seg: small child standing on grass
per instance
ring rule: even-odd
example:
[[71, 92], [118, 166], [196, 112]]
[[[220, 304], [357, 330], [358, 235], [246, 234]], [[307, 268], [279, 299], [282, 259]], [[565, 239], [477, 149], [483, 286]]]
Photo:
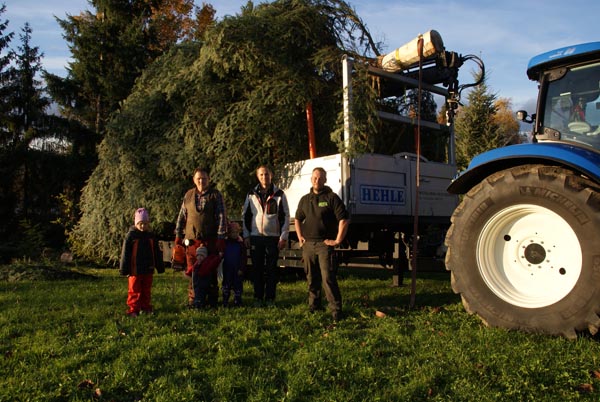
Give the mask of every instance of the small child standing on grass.
[[150, 231], [150, 221], [148, 211], [144, 208], [138, 208], [134, 216], [134, 225], [130, 227], [123, 243], [119, 271], [121, 275], [128, 276], [128, 292], [127, 303], [128, 307], [127, 316], [137, 317], [141, 312], [150, 314], [154, 311], [151, 302], [151, 290], [155, 268], [159, 274], [165, 271], [161, 253], [156, 235]]
[[192, 276], [192, 280], [194, 292], [194, 298], [193, 307], [200, 309], [207, 307], [217, 307], [217, 300], [214, 298], [218, 296], [217, 290], [213, 289], [213, 277], [216, 277], [218, 266], [221, 260], [220, 256], [216, 254], [208, 254], [208, 249], [202, 245], [196, 249], [196, 262], [194, 263], [192, 271], [187, 274]]
[[236, 222], [229, 222], [227, 237], [225, 241], [225, 248], [222, 267], [223, 273], [222, 288], [223, 306], [228, 308], [231, 292], [233, 291], [234, 297], [233, 302], [234, 306], [238, 307], [242, 305], [243, 276], [245, 271], [246, 266], [247, 254], [242, 237], [240, 236], [241, 226]]

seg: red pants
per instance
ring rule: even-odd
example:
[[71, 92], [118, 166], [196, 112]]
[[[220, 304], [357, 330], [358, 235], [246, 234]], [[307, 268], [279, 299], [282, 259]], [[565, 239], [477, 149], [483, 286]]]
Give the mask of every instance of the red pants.
[[129, 306], [128, 313], [138, 313], [141, 311], [150, 312], [153, 310], [151, 302], [151, 291], [153, 280], [153, 274], [142, 274], [140, 275], [130, 275], [128, 278], [128, 292], [127, 305]]

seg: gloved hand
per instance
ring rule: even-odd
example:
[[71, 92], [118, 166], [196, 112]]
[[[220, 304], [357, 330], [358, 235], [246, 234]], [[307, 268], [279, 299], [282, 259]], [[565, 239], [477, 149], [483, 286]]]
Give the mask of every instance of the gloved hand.
[[179, 237], [175, 237], [175, 245], [179, 245], [183, 246], [183, 240]]
[[225, 240], [223, 239], [217, 239], [215, 245], [217, 252], [222, 253], [224, 253], [225, 249]]

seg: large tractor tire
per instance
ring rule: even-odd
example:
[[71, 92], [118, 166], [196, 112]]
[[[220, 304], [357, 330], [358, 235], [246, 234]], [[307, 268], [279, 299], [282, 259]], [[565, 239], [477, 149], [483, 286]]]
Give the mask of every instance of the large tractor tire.
[[597, 185], [566, 169], [541, 165], [527, 165], [512, 168], [495, 173], [470, 190], [452, 216], [452, 223], [446, 237], [446, 268], [451, 271], [453, 291], [461, 295], [464, 307], [470, 313], [478, 315], [486, 325], [575, 338], [577, 332], [587, 329], [594, 335], [600, 326], [600, 194]]

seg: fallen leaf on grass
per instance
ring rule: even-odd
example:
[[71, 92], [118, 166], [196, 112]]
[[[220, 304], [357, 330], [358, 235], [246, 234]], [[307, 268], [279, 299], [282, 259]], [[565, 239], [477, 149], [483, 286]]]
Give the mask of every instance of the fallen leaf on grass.
[[386, 317], [386, 314], [383, 312], [379, 310], [378, 309], [375, 313], [376, 316], [380, 318]]
[[593, 378], [598, 379], [600, 379], [600, 371], [596, 370], [593, 370], [591, 374]]
[[580, 384], [577, 388], [578, 391], [584, 393], [590, 393], [594, 391], [593, 385], [588, 383], [582, 383], [584, 384]]
[[102, 396], [102, 392], [101, 392], [100, 388], [96, 388], [93, 394], [93, 398], [98, 399]]
[[91, 389], [94, 385], [94, 384], [91, 380], [87, 379], [83, 380], [77, 385], [78, 390], [79, 389]]

